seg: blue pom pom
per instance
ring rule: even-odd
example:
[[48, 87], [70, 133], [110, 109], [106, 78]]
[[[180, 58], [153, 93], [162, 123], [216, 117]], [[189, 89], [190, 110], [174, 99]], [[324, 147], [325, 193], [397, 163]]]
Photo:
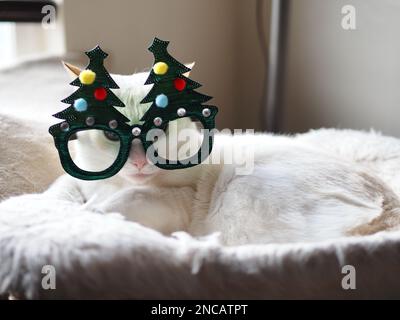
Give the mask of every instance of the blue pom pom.
[[162, 94], [161, 94], [157, 96], [155, 102], [157, 107], [163, 108], [167, 107], [168, 103], [168, 97], [166, 95]]
[[73, 105], [75, 110], [79, 112], [82, 112], [87, 110], [88, 106], [86, 99], [80, 98], [76, 100], [75, 100]]

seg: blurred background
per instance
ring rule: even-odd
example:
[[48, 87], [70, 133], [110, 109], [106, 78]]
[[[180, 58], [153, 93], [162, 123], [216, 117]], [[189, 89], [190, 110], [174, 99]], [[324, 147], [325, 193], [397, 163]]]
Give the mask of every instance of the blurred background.
[[[280, 115], [276, 131], [288, 133], [306, 131], [312, 128], [329, 127], [364, 129], [376, 128], [386, 134], [400, 136], [400, 128], [397, 117], [400, 113], [400, 41], [398, 36], [400, 25], [400, 0], [306, 0], [298, 1], [280, 0], [114, 0], [59, 0], [47, 3], [56, 7], [56, 18], [51, 24], [43, 23], [43, 18], [52, 11], [42, 10], [48, 0], [36, 6], [39, 1], [0, 1], [0, 111], [26, 117], [50, 110], [54, 113], [66, 107], [59, 101], [74, 90], [59, 62], [60, 58], [85, 66], [86, 61], [83, 52], [99, 44], [110, 55], [106, 62], [110, 73], [128, 74], [151, 68], [153, 55], [146, 50], [154, 36], [170, 41], [169, 50], [178, 60], [185, 62], [197, 61], [191, 77], [204, 85], [199, 91], [215, 97], [211, 102], [220, 108], [218, 128], [252, 128], [258, 130], [267, 130], [268, 96], [279, 95], [272, 103]], [[355, 29], [346, 30], [341, 23], [345, 15], [341, 10], [346, 4], [355, 7]], [[274, 60], [270, 48], [277, 43], [274, 35], [284, 42]], [[279, 1], [281, 11], [272, 9]], [[271, 27], [278, 16], [278, 28]], [[271, 85], [271, 81], [277, 81], [278, 89]], [[276, 75], [269, 73], [275, 67]]]

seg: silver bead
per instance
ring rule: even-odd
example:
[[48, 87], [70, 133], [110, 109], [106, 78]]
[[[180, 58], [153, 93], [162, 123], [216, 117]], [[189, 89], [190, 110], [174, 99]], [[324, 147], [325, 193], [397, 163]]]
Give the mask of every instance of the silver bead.
[[205, 117], [209, 117], [211, 114], [211, 110], [208, 108], [204, 108], [202, 111], [203, 116]]
[[66, 131], [68, 131], [70, 127], [68, 123], [66, 122], [62, 122], [60, 125], [60, 129], [65, 132]]
[[110, 122], [109, 120], [109, 124], [108, 122], [110, 128], [112, 129], [116, 129], [118, 126], [118, 121], [116, 120], [111, 120]]
[[141, 133], [141, 129], [137, 127], [134, 127], [132, 130], [132, 134], [135, 136], [139, 136]]
[[154, 125], [159, 126], [161, 125], [163, 121], [162, 122], [162, 118], [158, 117], [155, 117], [153, 121]]
[[186, 109], [182, 108], [179, 108], [177, 111], [177, 115], [180, 117], [182, 117], [186, 115]]
[[94, 125], [95, 121], [94, 117], [90, 117], [92, 116], [88, 117], [87, 117], [85, 122], [86, 122], [87, 125], [90, 126]]

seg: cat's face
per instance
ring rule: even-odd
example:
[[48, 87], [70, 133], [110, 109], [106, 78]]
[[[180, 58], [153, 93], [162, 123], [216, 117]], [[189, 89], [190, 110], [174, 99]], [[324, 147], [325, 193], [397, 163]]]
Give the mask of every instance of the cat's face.
[[[106, 132], [98, 130], [88, 130], [77, 133], [78, 139], [73, 141], [75, 151], [74, 162], [80, 167], [85, 170], [92, 171], [101, 171], [109, 167], [113, 163], [117, 156], [120, 145], [119, 139], [111, 132]], [[144, 86], [148, 73], [138, 73], [133, 75], [111, 75], [121, 89], [113, 90], [117, 97], [124, 102], [125, 108], [117, 109], [130, 120], [130, 124], [139, 124], [141, 118], [150, 106], [150, 104], [144, 105], [140, 103], [152, 86]], [[149, 161], [141, 142], [137, 139], [133, 139], [129, 157], [124, 166], [117, 175], [124, 179], [137, 183], [146, 183], [161, 177], [174, 179], [178, 175], [172, 171], [160, 169]], [[178, 159], [183, 142], [179, 142], [178, 133], [183, 129], [188, 130], [191, 134], [200, 132], [199, 126], [188, 118], [183, 118], [170, 123], [164, 129], [165, 135], [158, 139], [156, 144], [159, 150], [178, 150]], [[80, 70], [72, 65], [65, 64], [71, 74], [74, 78], [79, 74]], [[199, 144], [201, 140], [191, 139], [191, 143]], [[194, 65], [189, 65], [190, 68]]]
[[[121, 101], [125, 104], [125, 108], [120, 108], [119, 111], [125, 115], [130, 120], [130, 124], [135, 124], [140, 123], [141, 118], [150, 106], [150, 104], [146, 105], [141, 105], [140, 102], [150, 90], [151, 86], [145, 86], [144, 84], [149, 73], [137, 73], [135, 74], [126, 76], [120, 75], [112, 75], [113, 78], [120, 87], [121, 88], [113, 91]], [[119, 171], [118, 175], [125, 179], [132, 180], [133, 182], [144, 183], [154, 178], [163, 172], [158, 167], [151, 163], [147, 158], [142, 143], [137, 139], [133, 139], [129, 157], [123, 168]], [[114, 146], [109, 146], [106, 152], [109, 152], [113, 147], [113, 151], [119, 147], [118, 142], [113, 141]]]

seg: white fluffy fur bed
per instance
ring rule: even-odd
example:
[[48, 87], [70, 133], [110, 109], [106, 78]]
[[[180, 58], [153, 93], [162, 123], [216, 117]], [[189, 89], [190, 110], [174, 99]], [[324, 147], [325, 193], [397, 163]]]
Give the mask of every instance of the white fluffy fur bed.
[[[400, 232], [383, 232], [367, 237], [345, 238], [339, 241], [311, 244], [247, 246], [227, 248], [219, 245], [217, 235], [201, 240], [194, 239], [183, 233], [169, 238], [135, 223], [124, 221], [119, 214], [106, 215], [90, 212], [79, 206], [74, 210], [66, 211], [64, 202], [54, 200], [53, 209], [46, 212], [35, 210], [35, 203], [45, 200], [37, 194], [12, 199], [0, 204], [0, 296], [9, 292], [29, 298], [284, 298], [400, 298]], [[0, 124], [0, 200], [18, 194], [40, 192], [46, 189], [49, 183], [62, 173], [52, 141], [46, 131], [51, 117], [41, 117], [42, 123], [34, 124], [32, 120], [52, 113], [52, 101], [60, 100], [65, 95], [57, 90], [64, 87], [68, 79], [61, 78], [59, 86], [55, 75], [63, 74], [58, 61], [54, 64], [45, 64], [36, 69], [24, 68], [14, 70], [11, 76], [18, 78], [23, 73], [25, 79], [41, 79], [40, 84], [35, 80], [22, 82], [18, 89], [22, 92], [31, 92], [36, 105], [26, 106], [24, 100], [13, 89], [11, 78], [0, 77], [0, 86], [5, 89], [0, 94]], [[342, 290], [342, 266], [349, 264], [356, 268], [356, 290]], [[56, 270], [56, 290], [43, 290], [41, 286], [43, 265], [53, 265]], [[44, 97], [41, 87], [54, 94]], [[11, 118], [10, 114], [18, 116], [19, 120]], [[54, 73], [48, 71], [56, 68], [60, 68]], [[21, 207], [26, 209], [21, 215]], [[13, 109], [8, 107], [13, 102]]]
[[[125, 221], [119, 214], [103, 215], [87, 211], [78, 205], [74, 211], [65, 211], [65, 203], [54, 200], [53, 210], [35, 212], [36, 202], [45, 201], [39, 194], [15, 198], [0, 205], [0, 294], [11, 292], [29, 298], [261, 298], [400, 298], [400, 232], [386, 232], [362, 238], [346, 238], [340, 241], [310, 244], [223, 247], [219, 245], [217, 235], [201, 240], [194, 239], [184, 233], [177, 234], [174, 238], [165, 236], [137, 224]], [[8, 139], [1, 139], [0, 148], [1, 157], [0, 182], [2, 197], [20, 193], [44, 190], [48, 183], [61, 172], [50, 140], [37, 138], [41, 129], [28, 128], [20, 122], [3, 116], [1, 120], [0, 135]], [[342, 290], [342, 266], [349, 264], [356, 268], [356, 290]], [[56, 270], [56, 290], [43, 290], [41, 286], [43, 265], [53, 265]], [[20, 208], [26, 208], [23, 215]]]

